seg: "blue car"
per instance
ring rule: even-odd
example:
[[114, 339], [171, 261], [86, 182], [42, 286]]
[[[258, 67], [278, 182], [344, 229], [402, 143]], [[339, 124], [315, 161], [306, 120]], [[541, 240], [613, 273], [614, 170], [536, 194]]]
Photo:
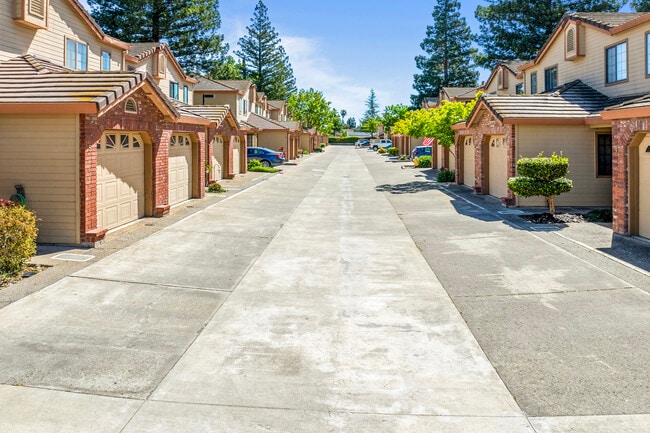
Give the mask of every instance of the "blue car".
[[411, 154], [411, 160], [417, 157], [424, 156], [424, 155], [431, 156], [432, 156], [432, 147], [430, 146], [418, 146], [413, 149], [413, 150]]
[[248, 160], [254, 159], [259, 160], [263, 167], [270, 167], [283, 164], [285, 160], [283, 153], [279, 151], [275, 151], [267, 148], [259, 147], [247, 147], [247, 156]]

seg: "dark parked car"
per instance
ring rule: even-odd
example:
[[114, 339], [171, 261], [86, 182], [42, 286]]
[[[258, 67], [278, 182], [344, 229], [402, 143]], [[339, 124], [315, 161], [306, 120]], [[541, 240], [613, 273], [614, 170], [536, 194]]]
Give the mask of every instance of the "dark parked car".
[[247, 147], [247, 154], [248, 160], [254, 159], [259, 160], [263, 167], [269, 167], [279, 165], [284, 163], [285, 159], [281, 151], [275, 151], [267, 148], [259, 147]]
[[411, 154], [411, 159], [422, 156], [426, 155], [428, 156], [432, 156], [432, 147], [430, 146], [418, 146], [413, 149], [413, 150]]

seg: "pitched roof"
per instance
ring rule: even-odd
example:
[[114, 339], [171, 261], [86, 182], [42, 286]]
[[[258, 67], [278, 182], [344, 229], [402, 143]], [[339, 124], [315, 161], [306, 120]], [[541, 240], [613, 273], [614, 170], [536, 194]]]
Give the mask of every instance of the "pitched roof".
[[521, 72], [520, 67], [528, 63], [530, 61], [514, 60], [501, 60], [503, 61], [499, 61], [498, 66], [503, 66], [509, 70], [515, 75], [517, 75]]
[[267, 104], [269, 105], [269, 108], [280, 109], [280, 110], [283, 109], [286, 104], [286, 101], [280, 100], [267, 100]]
[[620, 12], [569, 12], [564, 15], [563, 20], [578, 20], [606, 30], [610, 30], [614, 28], [634, 20], [646, 14], [645, 12], [624, 13]]
[[270, 119], [265, 118], [254, 113], [251, 113], [245, 123], [255, 128], [264, 130], [268, 130], [287, 131], [288, 129], [287, 127], [282, 125], [281, 122], [277, 122]]
[[[201, 117], [206, 118], [218, 126], [228, 117], [230, 110], [228, 106], [222, 105], [207, 106], [189, 105], [185, 105], [181, 108], [185, 111]], [[233, 125], [239, 127], [239, 125], [232, 115], [231, 116]]]
[[179, 116], [178, 112], [160, 90], [156, 83], [144, 72], [84, 72], [68, 70], [32, 55], [25, 55], [0, 63], [0, 108], [12, 105], [14, 112], [16, 105], [27, 107], [58, 107], [67, 106], [74, 112], [99, 113], [123, 96], [147, 82], [158, 96], [162, 106], [174, 116]]
[[604, 109], [611, 102], [608, 97], [583, 83], [579, 79], [543, 94], [498, 96], [494, 95], [484, 95], [471, 114], [467, 124], [471, 124], [476, 115], [480, 110], [479, 106], [488, 108], [502, 122], [507, 119], [516, 120], [552, 119], [557, 120], [581, 120]]
[[215, 80], [205, 77], [196, 75], [194, 78], [199, 82], [195, 85], [194, 90], [202, 91], [225, 92], [231, 92], [236, 91], [239, 93], [244, 94], [250, 87], [254, 85], [252, 81], [248, 80]]
[[79, 16], [88, 26], [98, 39], [103, 42], [122, 49], [128, 49], [129, 44], [109, 36], [103, 32], [101, 28], [88, 12], [81, 4], [78, 0], [68, 0], [68, 2], [73, 9], [77, 12]]
[[276, 123], [278, 123], [286, 128], [290, 130], [296, 130], [300, 131], [301, 130], [301, 126], [300, 122], [296, 121], [280, 121]]
[[184, 71], [181, 65], [180, 65], [167, 44], [163, 42], [144, 42], [142, 43], [133, 43], [128, 51], [128, 55], [127, 60], [135, 63], [139, 63], [141, 62], [158, 51], [162, 51], [166, 53], [177, 70], [187, 82], [196, 83], [196, 79], [187, 75]]
[[471, 99], [475, 97], [476, 93], [479, 89], [478, 87], [443, 87], [442, 90], [449, 98], [469, 98]]

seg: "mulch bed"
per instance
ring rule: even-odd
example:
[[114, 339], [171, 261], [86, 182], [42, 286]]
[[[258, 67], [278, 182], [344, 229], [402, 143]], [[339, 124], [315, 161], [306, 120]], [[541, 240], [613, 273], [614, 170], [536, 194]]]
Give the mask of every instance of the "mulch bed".
[[587, 221], [583, 215], [579, 214], [567, 213], [551, 215], [550, 213], [537, 213], [539, 214], [523, 215], [520, 217], [534, 224], [551, 224], [574, 223], [581, 223]]

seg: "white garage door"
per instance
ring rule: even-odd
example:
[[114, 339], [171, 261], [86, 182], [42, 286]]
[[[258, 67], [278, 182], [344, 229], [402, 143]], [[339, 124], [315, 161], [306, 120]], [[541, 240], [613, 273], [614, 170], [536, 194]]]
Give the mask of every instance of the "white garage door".
[[474, 154], [473, 137], [464, 137], [463, 148], [463, 184], [473, 188], [475, 184], [475, 161]]
[[97, 207], [98, 229], [110, 229], [132, 221], [144, 216], [144, 148], [142, 139], [139, 134], [119, 133], [108, 133], [103, 136], [98, 145], [97, 174]]
[[173, 205], [191, 198], [192, 194], [191, 188], [192, 186], [191, 180], [192, 166], [192, 143], [190, 137], [186, 135], [175, 134], [170, 138], [169, 157], [169, 204]]
[[638, 218], [639, 224], [639, 235], [643, 237], [650, 238], [650, 137], [648, 137], [640, 144], [639, 149], [639, 214]]
[[241, 157], [240, 152], [240, 142], [239, 137], [235, 137], [233, 147], [233, 168], [232, 173], [235, 174], [240, 174], [241, 170], [240, 169], [240, 161]]
[[507, 181], [508, 177], [507, 172], [507, 148], [505, 138], [504, 136], [495, 136], [490, 137], [489, 146], [489, 194], [498, 197], [507, 197]]

